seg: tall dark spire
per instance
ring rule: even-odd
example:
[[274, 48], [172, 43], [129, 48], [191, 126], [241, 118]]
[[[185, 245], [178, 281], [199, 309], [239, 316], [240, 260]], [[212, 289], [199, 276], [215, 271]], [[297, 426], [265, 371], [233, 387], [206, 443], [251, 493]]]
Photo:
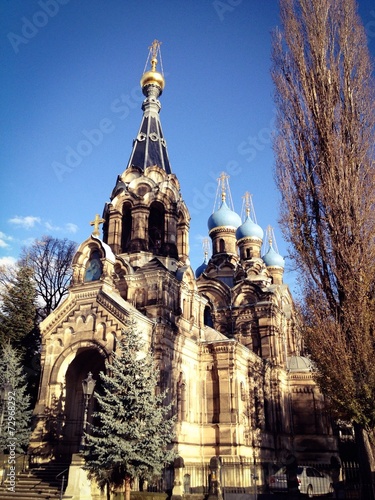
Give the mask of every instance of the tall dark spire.
[[142, 105], [143, 115], [141, 125], [136, 139], [134, 140], [132, 152], [127, 167], [135, 166], [143, 170], [150, 166], [156, 165], [163, 169], [169, 175], [171, 171], [166, 144], [163, 134], [159, 116], [161, 105], [158, 97], [161, 95], [165, 85], [163, 74], [155, 70], [158, 62], [157, 55], [161, 58], [160, 47], [161, 42], [154, 40], [150, 48], [149, 55], [146, 65], [151, 56], [151, 69], [143, 74], [140, 82], [143, 93], [146, 97]]

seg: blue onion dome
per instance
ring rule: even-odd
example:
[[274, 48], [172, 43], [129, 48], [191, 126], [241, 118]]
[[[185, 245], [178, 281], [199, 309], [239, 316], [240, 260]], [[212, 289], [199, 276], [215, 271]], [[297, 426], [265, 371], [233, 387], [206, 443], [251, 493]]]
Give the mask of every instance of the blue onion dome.
[[208, 260], [207, 257], [205, 257], [204, 262], [196, 269], [195, 273], [195, 277], [198, 278], [201, 276], [201, 275], [205, 270], [208, 264]]
[[211, 215], [208, 220], [208, 226], [209, 232], [215, 228], [222, 227], [230, 227], [236, 230], [241, 224], [241, 219], [239, 215], [235, 212], [230, 209], [224, 199], [220, 207], [220, 208]]
[[240, 240], [243, 238], [257, 238], [263, 240], [264, 233], [262, 228], [251, 219], [249, 214], [243, 224], [239, 227], [236, 232], [236, 240]]
[[284, 258], [278, 253], [273, 249], [272, 245], [271, 243], [269, 249], [267, 252], [262, 258], [267, 267], [277, 267], [284, 268], [285, 264]]

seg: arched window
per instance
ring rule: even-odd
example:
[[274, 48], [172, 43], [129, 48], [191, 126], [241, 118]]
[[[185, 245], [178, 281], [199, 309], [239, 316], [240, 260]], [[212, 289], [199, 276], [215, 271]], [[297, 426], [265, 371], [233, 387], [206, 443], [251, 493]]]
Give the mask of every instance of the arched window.
[[213, 323], [211, 311], [210, 305], [209, 307], [207, 304], [204, 310], [204, 325], [214, 328]]
[[185, 378], [182, 372], [180, 374], [179, 380], [177, 384], [177, 398], [178, 418], [181, 422], [182, 421], [186, 420], [187, 404], [186, 383]]
[[130, 250], [130, 245], [132, 229], [132, 214], [130, 205], [124, 203], [123, 207], [122, 222], [121, 245], [122, 252], [126, 252]]
[[183, 422], [186, 418], [186, 385], [183, 381], [183, 383], [179, 384], [178, 393], [178, 408], [179, 420]]
[[150, 210], [148, 226], [149, 250], [156, 255], [161, 255], [162, 249], [164, 242], [164, 230], [165, 212], [164, 207], [159, 203], [155, 202], [150, 206]]
[[99, 280], [102, 274], [103, 267], [102, 269], [101, 255], [99, 251], [98, 250], [94, 250], [91, 254], [90, 258], [87, 265], [84, 278], [84, 281], [87, 282]]
[[219, 251], [220, 253], [224, 253], [225, 251], [225, 243], [224, 239], [220, 239], [219, 242]]

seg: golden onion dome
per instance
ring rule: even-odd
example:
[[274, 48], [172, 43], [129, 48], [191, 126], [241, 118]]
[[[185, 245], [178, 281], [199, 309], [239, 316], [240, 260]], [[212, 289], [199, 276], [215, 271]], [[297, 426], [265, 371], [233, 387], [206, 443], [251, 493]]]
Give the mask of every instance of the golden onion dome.
[[160, 43], [155, 40], [150, 48], [153, 52], [153, 56], [151, 60], [151, 67], [150, 71], [146, 71], [142, 76], [140, 83], [141, 83], [141, 88], [143, 88], [147, 85], [156, 85], [162, 89], [163, 91], [165, 84], [164, 76], [156, 70], [156, 66], [158, 62], [156, 58], [156, 51], [160, 49]]
[[157, 60], [155, 56], [151, 61], [151, 70], [148, 71], [144, 73], [140, 81], [140, 84], [143, 89], [146, 85], [156, 85], [160, 87], [162, 91], [163, 90], [165, 85], [165, 81], [163, 76], [160, 72], [156, 71], [156, 65], [158, 61]]

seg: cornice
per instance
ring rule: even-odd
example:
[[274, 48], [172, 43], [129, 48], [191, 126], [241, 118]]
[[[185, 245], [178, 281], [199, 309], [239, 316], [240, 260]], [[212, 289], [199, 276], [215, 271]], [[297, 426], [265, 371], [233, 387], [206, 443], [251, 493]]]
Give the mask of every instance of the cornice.
[[209, 235], [212, 235], [219, 232], [223, 233], [222, 232], [235, 235], [236, 229], [235, 227], [231, 226], [218, 226], [213, 228], [209, 231]]
[[118, 320], [122, 323], [126, 323], [130, 316], [130, 312], [128, 311], [116, 302], [109, 297], [102, 294], [98, 294], [97, 299], [98, 304], [102, 306], [105, 310], [111, 314]]

